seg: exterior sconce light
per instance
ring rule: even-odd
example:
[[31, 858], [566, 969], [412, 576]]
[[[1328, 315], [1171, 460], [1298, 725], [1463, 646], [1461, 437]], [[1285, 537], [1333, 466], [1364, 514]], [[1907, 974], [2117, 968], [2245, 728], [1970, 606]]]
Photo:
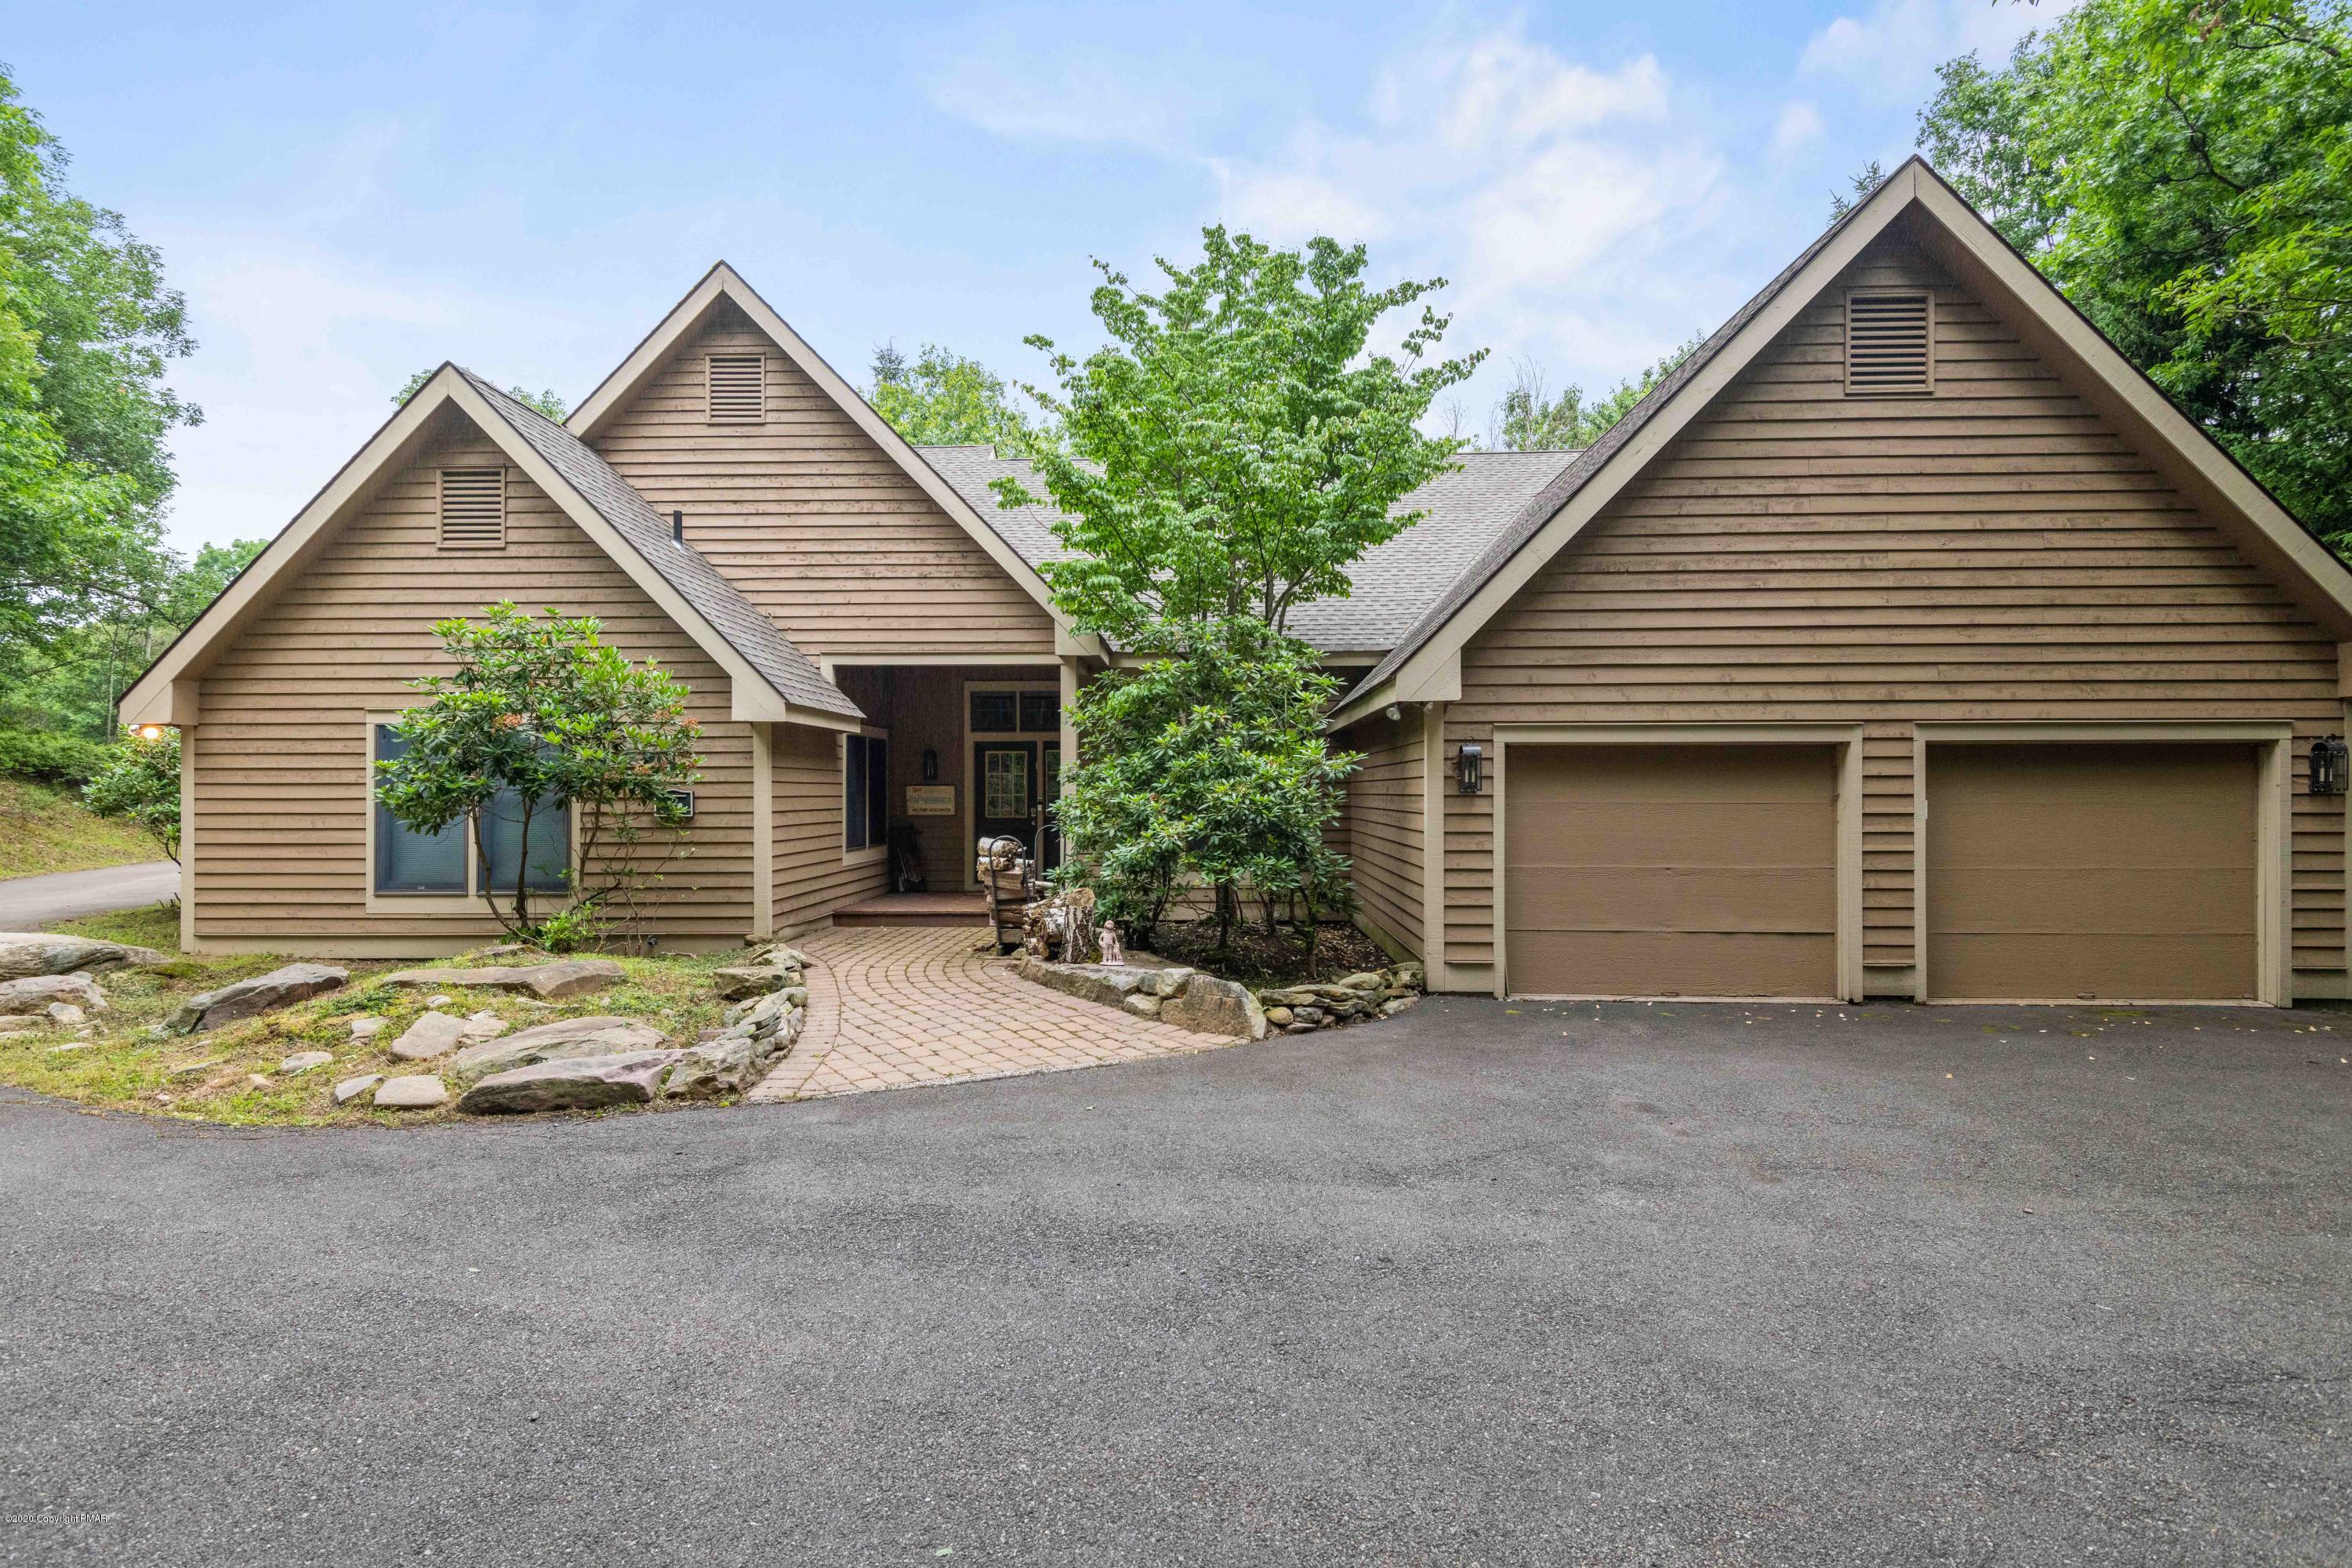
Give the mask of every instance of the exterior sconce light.
[[1475, 744], [1464, 744], [1457, 750], [1456, 765], [1459, 794], [1475, 795], [1480, 793], [1483, 780], [1483, 748]]
[[139, 726], [135, 732], [141, 741], [151, 743], [158, 742], [163, 737], [164, 730], [163, 726], [151, 723]]
[[2347, 792], [2347, 745], [2342, 737], [2331, 735], [2313, 742], [2309, 754], [2308, 788], [2312, 795], [2341, 795]]
[[927, 746], [921, 753], [920, 765], [920, 776], [925, 783], [935, 783], [939, 776], [939, 759], [935, 749]]

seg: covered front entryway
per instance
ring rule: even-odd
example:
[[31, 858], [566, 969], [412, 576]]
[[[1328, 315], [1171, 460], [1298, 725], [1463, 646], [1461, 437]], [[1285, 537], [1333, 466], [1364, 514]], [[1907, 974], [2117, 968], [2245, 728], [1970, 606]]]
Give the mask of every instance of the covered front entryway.
[[1926, 993], [1930, 1000], [2252, 1000], [2262, 994], [2262, 748], [2252, 742], [2113, 740], [2056, 743], [1938, 742], [1925, 747]]
[[835, 665], [830, 673], [866, 714], [866, 736], [845, 742], [843, 782], [845, 865], [868, 878], [866, 895], [959, 894], [975, 891], [975, 847], [984, 837], [1014, 837], [1048, 868], [1057, 860], [1058, 843], [1048, 808], [1057, 794], [1065, 745], [1064, 673], [1057, 661], [1017, 662], [998, 663], [917, 662]]
[[1504, 749], [1503, 937], [1508, 993], [1538, 996], [1834, 997], [1841, 994], [1841, 783], [1845, 748], [1835, 742], [1746, 739], [1710, 742], [1703, 737], [1667, 743], [1508, 743]]

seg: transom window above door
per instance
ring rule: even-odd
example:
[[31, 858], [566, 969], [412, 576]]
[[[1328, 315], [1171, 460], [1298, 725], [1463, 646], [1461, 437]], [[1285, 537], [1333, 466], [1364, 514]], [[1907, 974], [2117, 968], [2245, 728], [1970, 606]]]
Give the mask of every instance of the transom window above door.
[[1059, 694], [1055, 691], [1044, 689], [1021, 690], [974, 690], [970, 693], [970, 729], [974, 734], [1057, 733], [1060, 727]]

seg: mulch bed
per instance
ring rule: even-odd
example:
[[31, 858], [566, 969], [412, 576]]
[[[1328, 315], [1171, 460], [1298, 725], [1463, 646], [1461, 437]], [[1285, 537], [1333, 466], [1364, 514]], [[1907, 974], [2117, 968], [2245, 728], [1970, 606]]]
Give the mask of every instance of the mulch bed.
[[1161, 924], [1150, 949], [1156, 956], [1257, 989], [1337, 979], [1351, 973], [1381, 969], [1392, 962], [1380, 947], [1353, 924], [1326, 923], [1318, 927], [1315, 974], [1306, 974], [1304, 942], [1286, 926], [1271, 938], [1262, 925], [1235, 926], [1226, 952], [1213, 954], [1218, 929], [1214, 921]]

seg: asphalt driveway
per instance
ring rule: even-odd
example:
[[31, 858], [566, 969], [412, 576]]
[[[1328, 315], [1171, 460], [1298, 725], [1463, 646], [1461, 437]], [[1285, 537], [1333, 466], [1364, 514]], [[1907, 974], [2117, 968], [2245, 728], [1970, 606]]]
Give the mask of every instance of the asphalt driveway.
[[1441, 1000], [1381, 1026], [1131, 1066], [734, 1111], [378, 1132], [197, 1132], [14, 1099], [0, 1112], [0, 1560], [15, 1563], [2334, 1563], [2352, 1559], [2352, 1015], [1528, 1005]]
[[0, 879], [0, 931], [29, 931], [41, 930], [54, 923], [115, 910], [142, 907], [175, 897], [179, 889], [179, 867], [171, 860]]

